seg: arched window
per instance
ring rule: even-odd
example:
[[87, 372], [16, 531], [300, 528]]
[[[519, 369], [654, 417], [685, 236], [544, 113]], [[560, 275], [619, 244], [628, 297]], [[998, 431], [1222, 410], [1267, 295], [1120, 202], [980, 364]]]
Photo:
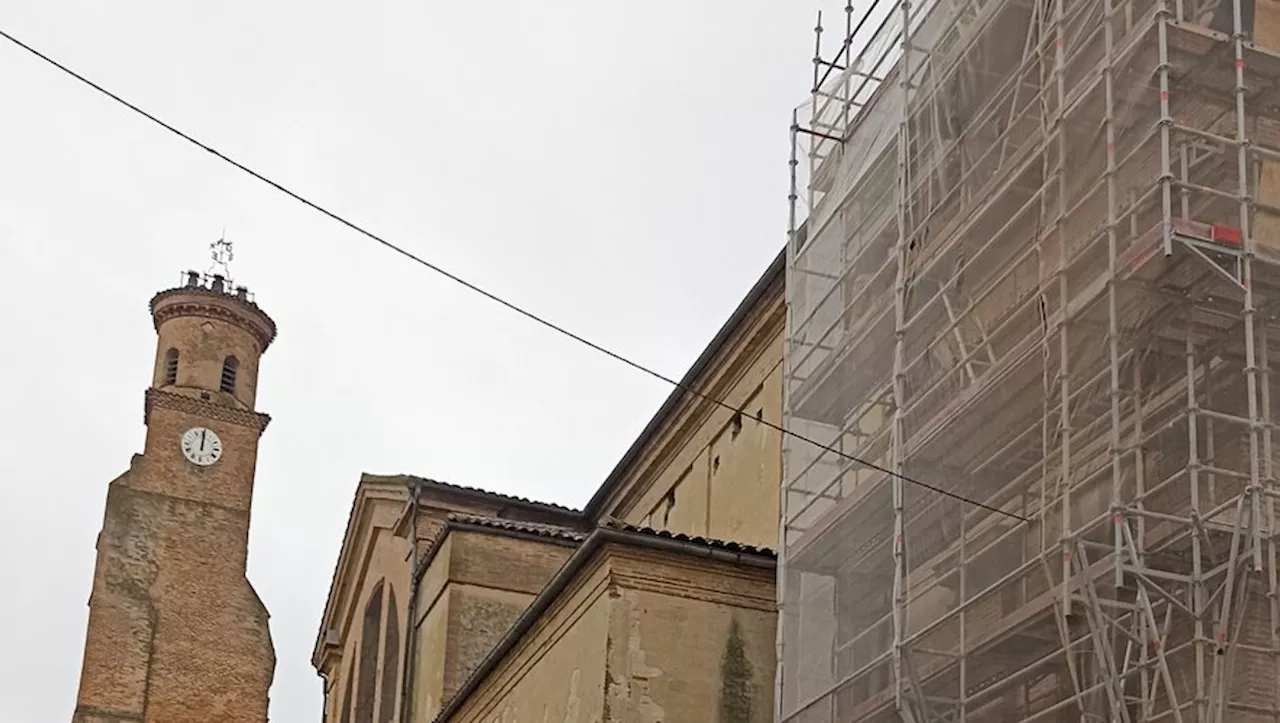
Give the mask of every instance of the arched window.
[[234, 393], [238, 366], [238, 360], [233, 356], [228, 356], [224, 361], [221, 374], [220, 389], [223, 392]]
[[162, 386], [164, 386], [176, 384], [179, 359], [179, 351], [175, 348], [171, 348], [166, 351], [163, 364], [163, 377]]
[[374, 702], [377, 691], [377, 670], [384, 583], [380, 580], [375, 586], [365, 608], [358, 653], [358, 675], [354, 716], [355, 723], [373, 723]]
[[400, 636], [396, 596], [393, 587], [389, 587], [387, 615], [384, 633], [383, 670], [380, 696], [381, 700], [379, 718], [381, 723], [393, 723], [399, 676]]

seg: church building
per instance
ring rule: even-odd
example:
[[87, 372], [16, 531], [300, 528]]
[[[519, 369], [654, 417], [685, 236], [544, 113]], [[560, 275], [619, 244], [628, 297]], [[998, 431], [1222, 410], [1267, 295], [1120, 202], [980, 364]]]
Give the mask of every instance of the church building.
[[783, 327], [783, 259], [779, 255], [682, 380], [682, 386], [727, 403], [732, 410], [680, 390], [674, 391], [584, 508], [577, 510], [410, 475], [363, 475], [358, 483], [312, 659], [325, 687], [324, 723], [549, 723], [631, 722], [766, 723], [773, 720], [775, 637], [774, 551], [778, 535], [781, 468], [781, 424]]

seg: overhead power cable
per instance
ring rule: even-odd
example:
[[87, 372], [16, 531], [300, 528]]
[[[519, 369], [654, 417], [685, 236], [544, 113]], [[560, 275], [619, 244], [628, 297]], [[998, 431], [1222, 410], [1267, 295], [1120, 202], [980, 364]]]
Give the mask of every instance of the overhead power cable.
[[[392, 251], [536, 323], [573, 340], [638, 371], [691, 395], [738, 414], [744, 414], [745, 410], [709, 395], [626, 357], [519, 306], [393, 243], [241, 163], [132, 103], [1, 29], [0, 37], [160, 127], [282, 193]], [[1028, 518], [899, 473], [868, 460], [862, 459], [805, 435], [786, 429], [782, 425], [761, 419], [760, 424], [849, 461], [955, 500], [1024, 522], [1029, 522]]]

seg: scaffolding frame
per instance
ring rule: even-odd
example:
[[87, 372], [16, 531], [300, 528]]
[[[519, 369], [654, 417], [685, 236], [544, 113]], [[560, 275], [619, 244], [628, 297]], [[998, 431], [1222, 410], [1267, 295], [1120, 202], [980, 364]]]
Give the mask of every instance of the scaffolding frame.
[[1280, 11], [1261, 0], [923, 0], [874, 0], [857, 19], [850, 1], [838, 50], [825, 60], [819, 15], [807, 127], [793, 114], [785, 403], [785, 437], [777, 720], [810, 723], [857, 721], [1280, 721], [1280, 586], [1277, 581], [1274, 380], [1268, 364], [1280, 345]]

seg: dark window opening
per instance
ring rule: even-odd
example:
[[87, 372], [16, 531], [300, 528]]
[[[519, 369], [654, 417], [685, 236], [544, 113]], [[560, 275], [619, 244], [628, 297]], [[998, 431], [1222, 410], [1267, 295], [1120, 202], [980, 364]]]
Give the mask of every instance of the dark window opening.
[[763, 410], [762, 408], [757, 410], [755, 414], [755, 420], [758, 422], [762, 421]]
[[179, 359], [179, 351], [171, 347], [165, 354], [163, 368], [163, 380], [162, 385], [171, 385], [176, 384]]
[[672, 509], [675, 507], [675, 490], [673, 487], [667, 494], [665, 498], [665, 508], [663, 514], [663, 519], [662, 524], [664, 528], [668, 525]]
[[719, 471], [720, 465], [720, 456], [715, 456], [713, 460], [712, 470], [713, 474]]
[[743, 426], [743, 422], [741, 412], [735, 412], [731, 421], [731, 439], [736, 438], [742, 430]]
[[224, 392], [233, 393], [235, 389], [238, 365], [238, 361], [235, 356], [230, 356], [225, 359], [221, 374], [220, 391]]

